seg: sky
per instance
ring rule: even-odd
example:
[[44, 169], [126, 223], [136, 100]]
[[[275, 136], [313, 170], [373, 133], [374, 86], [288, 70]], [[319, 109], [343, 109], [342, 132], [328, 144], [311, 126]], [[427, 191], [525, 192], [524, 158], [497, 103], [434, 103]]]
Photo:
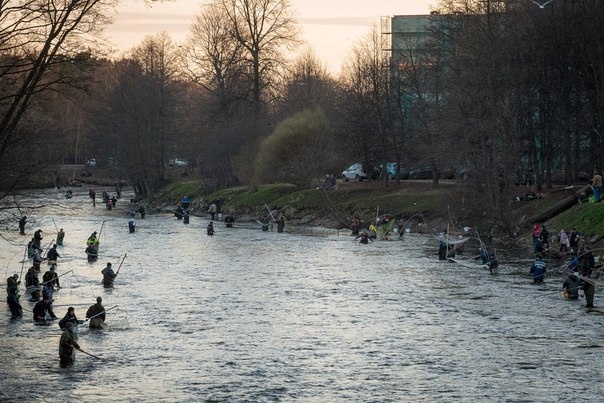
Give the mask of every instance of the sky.
[[[438, 0], [289, 0], [293, 11], [297, 18], [302, 35], [302, 39], [306, 41], [317, 57], [332, 71], [337, 72], [354, 45], [368, 33], [373, 23], [379, 24], [380, 17], [385, 16], [417, 14], [428, 14]], [[165, 30], [177, 43], [185, 40], [194, 16], [199, 13], [200, 8], [208, 0], [189, 0], [153, 1], [150, 7], [142, 0], [123, 0], [117, 10], [116, 21], [105, 31], [118, 53], [139, 45], [147, 35], [154, 35]]]

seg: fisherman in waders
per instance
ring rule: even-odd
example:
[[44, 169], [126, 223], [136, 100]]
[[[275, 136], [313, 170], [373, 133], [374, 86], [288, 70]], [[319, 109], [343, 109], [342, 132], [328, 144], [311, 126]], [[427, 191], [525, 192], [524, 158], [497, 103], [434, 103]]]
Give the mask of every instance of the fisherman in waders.
[[18, 280], [19, 276], [16, 272], [14, 275], [8, 278], [7, 279], [7, 292], [12, 287], [18, 288], [19, 284], [20, 286], [21, 281]]
[[19, 220], [19, 227], [20, 235], [25, 235], [25, 227], [27, 218], [28, 217], [24, 216]]
[[224, 221], [225, 223], [225, 227], [230, 228], [232, 228], [235, 221], [234, 217], [230, 214], [227, 214], [225, 217]]
[[59, 350], [60, 366], [63, 368], [73, 365], [75, 361], [75, 349], [81, 350], [78, 344], [74, 339], [73, 330], [75, 325], [71, 322], [67, 322], [65, 325], [65, 329], [62, 334], [60, 340]]
[[26, 282], [27, 292], [30, 293], [31, 297], [30, 301], [39, 301], [41, 295], [40, 284], [38, 276], [39, 272], [39, 268], [32, 266], [28, 271], [25, 278]]
[[277, 232], [279, 233], [283, 233], [284, 231], [285, 221], [284, 223], [284, 218], [282, 215], [277, 222]]
[[498, 260], [496, 259], [495, 248], [487, 248], [481, 247], [479, 255], [474, 259], [482, 259], [482, 264], [488, 266], [490, 272], [491, 272], [498, 267]]
[[78, 336], [78, 325], [85, 323], [83, 320], [78, 320], [75, 311], [74, 307], [69, 307], [65, 316], [60, 320], [58, 324], [61, 330], [63, 331], [66, 329], [67, 323], [73, 323], [73, 331], [72, 336], [77, 342]]
[[546, 272], [546, 265], [541, 255], [538, 254], [534, 263], [530, 270], [533, 278], [533, 284], [543, 284], [545, 272]]
[[56, 244], [59, 245], [63, 245], [64, 237], [65, 237], [65, 233], [63, 230], [63, 228], [61, 228], [57, 234]]
[[97, 250], [94, 245], [88, 245], [85, 251], [87, 255], [87, 259], [89, 262], [96, 261], [98, 257], [98, 253]]
[[52, 307], [52, 299], [45, 299], [40, 301], [34, 306], [33, 311], [33, 317], [34, 321], [41, 322], [46, 321], [47, 314], [53, 320], [58, 318], [54, 313]]
[[97, 206], [96, 205], [96, 191], [95, 193], [94, 189], [90, 189], [89, 193], [89, 197], [92, 199], [93, 207]]
[[113, 271], [111, 263], [107, 263], [107, 266], [100, 272], [103, 276], [103, 285], [105, 288], [109, 288], [113, 286], [114, 279], [116, 278], [117, 274]]
[[42, 276], [43, 283], [45, 283], [52, 287], [54, 291], [55, 286], [58, 290], [60, 288], [59, 279], [59, 278], [56, 272], [56, 265], [52, 264], [54, 265], [51, 265], [48, 271]]
[[270, 224], [268, 217], [264, 217], [264, 219], [260, 222], [262, 231], [264, 232], [268, 232]]
[[354, 239], [359, 239], [359, 243], [364, 244], [368, 244], [370, 240], [372, 243], [373, 241], [374, 240], [370, 238], [367, 233], [363, 232]]
[[48, 250], [46, 257], [49, 264], [55, 264], [57, 263], [57, 259], [61, 257], [57, 250], [57, 246], [55, 243], [50, 250]]
[[86, 317], [91, 321], [89, 325], [90, 329], [103, 329], [103, 325], [105, 320], [105, 309], [102, 304], [102, 298], [99, 296], [96, 304], [90, 306], [86, 313]]
[[447, 236], [447, 232], [448, 231], [444, 230], [439, 241], [439, 250], [438, 255], [439, 253], [439, 260], [447, 260], [447, 251], [448, 247]]
[[579, 289], [581, 286], [581, 282], [579, 278], [578, 272], [575, 272], [567, 277], [563, 283], [564, 295], [565, 299], [573, 300], [577, 300], [579, 297]]
[[12, 286], [7, 289], [8, 294], [7, 301], [9, 308], [11, 312], [11, 319], [16, 319], [22, 317], [23, 311], [22, 307], [19, 302], [20, 296], [17, 286]]

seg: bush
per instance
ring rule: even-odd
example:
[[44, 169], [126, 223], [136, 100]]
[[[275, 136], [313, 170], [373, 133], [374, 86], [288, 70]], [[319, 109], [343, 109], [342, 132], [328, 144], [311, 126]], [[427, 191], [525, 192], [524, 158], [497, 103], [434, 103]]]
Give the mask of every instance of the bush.
[[299, 185], [308, 185], [325, 173], [332, 155], [332, 132], [327, 118], [320, 109], [310, 109], [298, 113], [280, 123], [271, 135], [262, 142], [255, 162], [256, 176], [261, 183], [291, 183]]

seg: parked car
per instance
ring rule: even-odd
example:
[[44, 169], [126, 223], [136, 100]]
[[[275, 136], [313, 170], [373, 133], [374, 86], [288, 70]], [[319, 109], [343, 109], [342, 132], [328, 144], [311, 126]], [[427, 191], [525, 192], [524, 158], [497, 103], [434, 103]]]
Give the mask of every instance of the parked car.
[[341, 176], [344, 181], [354, 180], [359, 181], [363, 181], [361, 180], [367, 179], [367, 175], [364, 171], [362, 164], [358, 163], [354, 163], [342, 172]]
[[183, 159], [176, 158], [168, 160], [168, 164], [169, 166], [186, 167], [189, 165], [188, 161]]
[[96, 167], [96, 159], [94, 158], [87, 160], [87, 165], [91, 167]]
[[[392, 180], [396, 179], [397, 169], [397, 163], [395, 162], [390, 162], [386, 164], [386, 172], [387, 178], [388, 180]], [[410, 169], [409, 169], [405, 167], [401, 166], [398, 170], [399, 178], [400, 179], [404, 180], [409, 178], [410, 173]]]
[[455, 178], [460, 179], [464, 179], [464, 180], [468, 178], [470, 174], [470, 169], [465, 166], [461, 165], [454, 168]]
[[416, 168], [412, 170], [411, 171], [409, 175], [409, 179], [432, 179], [433, 177], [433, 171], [431, 166], [422, 166]]

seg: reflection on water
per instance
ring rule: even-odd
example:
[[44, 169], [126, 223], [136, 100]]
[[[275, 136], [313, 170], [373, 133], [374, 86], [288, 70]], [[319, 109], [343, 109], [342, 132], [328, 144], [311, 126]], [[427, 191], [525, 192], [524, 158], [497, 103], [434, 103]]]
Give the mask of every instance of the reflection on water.
[[[137, 233], [129, 235], [125, 210], [92, 209], [84, 189], [67, 201], [48, 191], [43, 211], [34, 211], [33, 224], [44, 229], [44, 242], [50, 242], [59, 226], [67, 232], [57, 273], [73, 272], [61, 277], [63, 289], [56, 293], [55, 312], [61, 318], [71, 304], [81, 319], [98, 294], [106, 307], [119, 306], [107, 314], [108, 331], [80, 330], [80, 345], [85, 351], [103, 357], [100, 361], [79, 352], [73, 368], [61, 369], [58, 364], [59, 326], [34, 326], [30, 317], [33, 304], [22, 297], [26, 317], [11, 323], [6, 302], [2, 301], [0, 356], [0, 400], [21, 401], [115, 400], [164, 401], [409, 401], [462, 400], [555, 401], [569, 398], [592, 401], [601, 400], [604, 341], [603, 315], [584, 313], [579, 304], [562, 300], [554, 278], [542, 288], [531, 287], [527, 269], [502, 266], [500, 276], [436, 261], [434, 239], [409, 233], [404, 240], [358, 245], [347, 233], [321, 229], [304, 235], [291, 225], [285, 235], [249, 228], [225, 228], [217, 222], [215, 237], [205, 235], [206, 219], [193, 217], [189, 226], [164, 214], [137, 221]], [[18, 236], [16, 231], [6, 231], [0, 249], [5, 278], [20, 270], [23, 247], [29, 239]], [[90, 265], [84, 257], [85, 241], [92, 231], [99, 231], [104, 220], [99, 261]], [[111, 290], [102, 288], [100, 271], [108, 261], [117, 269], [124, 253], [129, 253]], [[596, 294], [596, 305], [604, 303], [600, 294]]]

